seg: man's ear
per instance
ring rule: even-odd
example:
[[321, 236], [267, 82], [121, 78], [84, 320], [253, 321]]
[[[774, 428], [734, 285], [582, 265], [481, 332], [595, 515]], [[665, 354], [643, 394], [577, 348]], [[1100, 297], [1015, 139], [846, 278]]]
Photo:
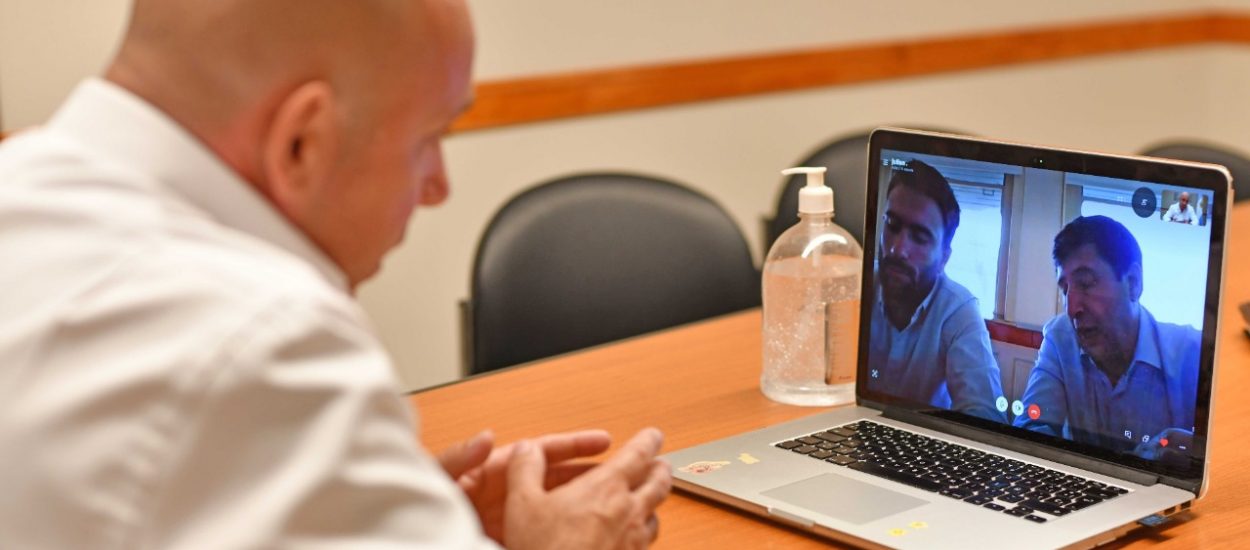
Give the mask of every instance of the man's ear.
[[1143, 270], [1140, 263], [1134, 262], [1126, 272], [1125, 277], [1132, 302], [1139, 302], [1143, 289]]
[[312, 81], [299, 86], [282, 98], [266, 133], [261, 151], [261, 165], [266, 181], [266, 191], [279, 209], [288, 217], [297, 218], [306, 210], [329, 179], [339, 152], [339, 106], [329, 84], [323, 81]]

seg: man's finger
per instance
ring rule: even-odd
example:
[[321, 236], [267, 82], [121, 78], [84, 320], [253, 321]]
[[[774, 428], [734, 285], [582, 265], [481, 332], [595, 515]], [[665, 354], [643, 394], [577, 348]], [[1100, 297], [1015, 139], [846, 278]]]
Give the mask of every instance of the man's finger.
[[655, 460], [647, 478], [634, 492], [635, 497], [648, 513], [652, 513], [667, 497], [671, 492], [672, 483], [671, 474], [671, 466], [664, 460]]
[[489, 456], [494, 444], [494, 437], [492, 432], [488, 430], [476, 435], [468, 440], [456, 443], [441, 452], [437, 458], [443, 468], [452, 479], [458, 479], [466, 472], [482, 464]]
[[538, 446], [542, 448], [548, 462], [553, 464], [573, 459], [595, 456], [607, 450], [611, 443], [611, 436], [604, 430], [586, 430], [584, 431], [551, 434], [539, 437], [535, 441]]
[[647, 539], [649, 542], [653, 542], [658, 539], [659, 522], [658, 518], [654, 513], [648, 517], [645, 526], [647, 533]]
[[546, 460], [543, 453], [533, 442], [522, 440], [513, 444], [509, 458], [508, 471], [508, 481], [509, 493], [519, 495], [528, 495], [542, 492], [546, 466]]
[[654, 463], [654, 459], [663, 442], [663, 434], [655, 428], [647, 428], [642, 430], [626, 443], [598, 469], [592, 471], [588, 475], [612, 477], [618, 475], [624, 476], [631, 490], [637, 488], [647, 477]]

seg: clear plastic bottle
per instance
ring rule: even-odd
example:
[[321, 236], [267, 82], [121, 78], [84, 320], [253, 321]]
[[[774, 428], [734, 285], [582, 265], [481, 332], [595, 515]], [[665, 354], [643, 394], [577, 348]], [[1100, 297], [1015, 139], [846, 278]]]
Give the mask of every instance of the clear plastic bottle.
[[799, 223], [784, 232], [770, 249], [763, 267], [763, 366], [760, 389], [770, 399], [789, 404], [809, 406], [832, 406], [854, 401], [854, 383], [857, 367], [857, 358], [863, 249], [846, 230], [833, 223], [833, 192], [823, 183], [824, 167], [786, 169], [783, 174], [807, 173], [807, 186], [800, 190]]

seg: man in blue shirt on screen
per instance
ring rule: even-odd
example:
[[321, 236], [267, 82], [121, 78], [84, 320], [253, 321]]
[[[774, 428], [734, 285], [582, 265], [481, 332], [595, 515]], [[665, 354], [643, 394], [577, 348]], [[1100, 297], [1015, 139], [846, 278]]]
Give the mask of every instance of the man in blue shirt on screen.
[[1055, 236], [1053, 252], [1059, 290], [1064, 298], [1065, 311], [1045, 324], [1039, 356], [1022, 399], [1030, 411], [1014, 420], [1016, 426], [1120, 452], [1132, 452], [1146, 458], [1160, 458], [1165, 450], [1186, 452], [1193, 428], [1201, 338], [1201, 332], [1188, 326], [1158, 322], [1139, 301], [1143, 289], [1142, 252], [1135, 238], [1122, 224], [1104, 216], [1090, 216], [1074, 219]]
[[1000, 372], [990, 347], [989, 336], [976, 299], [967, 289], [945, 276], [944, 269], [951, 253], [951, 243], [959, 223], [960, 208], [948, 181], [935, 168], [915, 159], [904, 168], [896, 169], [888, 186], [876, 272], [878, 287], [871, 323], [869, 388], [913, 401], [1006, 423], [1005, 407], [996, 406], [1002, 395]]

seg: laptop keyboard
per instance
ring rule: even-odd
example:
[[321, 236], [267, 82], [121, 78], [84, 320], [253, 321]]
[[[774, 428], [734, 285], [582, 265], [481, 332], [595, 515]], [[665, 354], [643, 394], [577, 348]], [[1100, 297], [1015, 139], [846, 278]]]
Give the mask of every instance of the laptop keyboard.
[[798, 438], [776, 443], [777, 447], [872, 475], [888, 479], [1030, 521], [1040, 523], [1078, 511], [1127, 493], [1126, 489], [877, 423], [861, 420]]

